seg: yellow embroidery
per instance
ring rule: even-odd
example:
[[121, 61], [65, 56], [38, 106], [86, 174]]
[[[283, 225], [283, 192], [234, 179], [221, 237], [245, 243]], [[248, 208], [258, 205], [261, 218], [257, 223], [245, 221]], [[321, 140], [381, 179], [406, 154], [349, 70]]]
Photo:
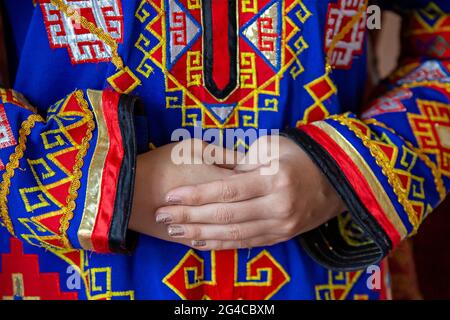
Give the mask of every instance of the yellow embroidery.
[[64, 214], [61, 218], [60, 234], [61, 234], [63, 243], [65, 247], [70, 248], [71, 245], [67, 237], [67, 232], [70, 220], [73, 218], [73, 212], [76, 207], [75, 201], [78, 195], [78, 190], [81, 185], [80, 180], [82, 176], [82, 168], [84, 161], [84, 157], [86, 156], [92, 136], [92, 132], [95, 128], [95, 124], [93, 115], [88, 106], [87, 102], [84, 98], [82, 91], [76, 91], [75, 96], [80, 106], [86, 114], [87, 122], [87, 127], [88, 127], [86, 135], [83, 139], [79, 150], [76, 156], [75, 164], [73, 168], [71, 184], [69, 188], [69, 194], [67, 198], [67, 203], [63, 210]]
[[385, 124], [375, 119], [370, 119], [364, 122], [368, 124], [372, 124], [384, 128], [388, 130], [397, 136], [401, 138], [407, 147], [415, 152], [418, 156], [430, 169], [433, 175], [435, 184], [438, 192], [440, 196], [441, 201], [445, 199], [446, 195], [447, 195], [442, 176], [442, 172], [434, 162], [424, 153], [420, 149], [415, 147], [412, 143], [403, 138], [402, 136], [397, 134], [395, 130], [389, 127]]
[[369, 150], [371, 154], [375, 159], [376, 163], [381, 167], [383, 173], [388, 179], [388, 181], [397, 197], [399, 202], [403, 207], [413, 228], [413, 233], [415, 233], [419, 227], [420, 223], [416, 215], [414, 208], [408, 198], [408, 196], [402, 187], [401, 182], [398, 177], [394, 172], [390, 161], [378, 146], [356, 126], [354, 126], [350, 119], [343, 115], [336, 115], [331, 117], [331, 118], [348, 127], [363, 143]]
[[327, 52], [327, 66], [330, 66], [331, 56], [334, 51], [335, 48], [340, 41], [344, 39], [344, 38], [351, 30], [355, 25], [356, 24], [360, 22], [363, 17], [366, 13], [368, 5], [368, 1], [365, 1], [364, 5], [359, 9], [358, 13], [354, 16], [352, 18], [332, 40], [330, 44], [329, 48]]
[[36, 114], [32, 114], [23, 122], [20, 130], [19, 131], [19, 140], [14, 153], [10, 157], [10, 162], [6, 166], [6, 167], [0, 187], [0, 211], [3, 222], [10, 233], [14, 236], [14, 229], [8, 212], [7, 197], [10, 191], [11, 180], [14, 175], [15, 170], [19, 167], [19, 161], [23, 158], [26, 148], [27, 137], [30, 135], [32, 129], [35, 125], [36, 122], [44, 122], [44, 120], [41, 116]]

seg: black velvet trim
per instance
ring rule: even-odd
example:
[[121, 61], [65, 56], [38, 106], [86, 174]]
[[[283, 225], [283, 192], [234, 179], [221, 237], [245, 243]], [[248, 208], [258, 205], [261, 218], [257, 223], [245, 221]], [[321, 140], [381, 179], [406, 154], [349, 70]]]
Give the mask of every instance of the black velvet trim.
[[213, 29], [212, 4], [213, 0], [203, 0], [202, 7], [204, 30], [204, 38], [203, 42], [204, 50], [204, 66], [205, 86], [212, 95], [221, 100], [226, 98], [237, 86], [237, 79], [238, 75], [237, 66], [237, 46], [238, 42], [237, 27], [237, 9], [235, 0], [228, 0], [229, 11], [228, 20], [228, 48], [230, 59], [230, 67], [229, 82], [223, 89], [219, 89], [213, 78], [213, 62], [214, 58], [213, 43]]
[[122, 137], [124, 156], [120, 170], [113, 215], [109, 232], [109, 247], [112, 252], [121, 253], [128, 253], [134, 249], [136, 245], [138, 236], [135, 232], [128, 230], [128, 225], [131, 213], [133, 197], [136, 168], [137, 147], [134, 124], [134, 111], [137, 99], [133, 97], [122, 95], [119, 100], [118, 111], [119, 125]]
[[301, 130], [297, 129], [287, 129], [281, 134], [291, 139], [305, 151], [326, 176], [341, 197], [345, 203], [354, 220], [364, 231], [372, 241], [368, 244], [357, 246], [353, 246], [347, 243], [343, 238], [339, 230], [337, 219], [334, 219], [316, 229], [303, 234], [299, 237], [299, 241], [312, 258], [322, 265], [329, 269], [346, 271], [357, 270], [379, 262], [385, 257], [392, 247], [392, 243], [387, 234], [364, 205], [342, 171], [339, 165], [324, 148], [307, 134]]

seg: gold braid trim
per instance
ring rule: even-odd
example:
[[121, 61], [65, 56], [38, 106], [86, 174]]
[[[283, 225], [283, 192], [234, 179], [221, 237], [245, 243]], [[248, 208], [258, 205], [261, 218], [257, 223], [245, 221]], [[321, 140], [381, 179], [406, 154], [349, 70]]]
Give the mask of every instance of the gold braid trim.
[[86, 114], [88, 129], [86, 135], [82, 140], [80, 148], [76, 156], [72, 174], [72, 180], [69, 189], [69, 193], [67, 199], [67, 204], [63, 209], [63, 214], [60, 221], [60, 231], [61, 239], [65, 248], [72, 248], [67, 236], [67, 232], [70, 222], [74, 215], [73, 211], [75, 210], [76, 206], [75, 202], [78, 196], [78, 190], [81, 185], [80, 181], [82, 176], [82, 171], [81, 169], [84, 163], [84, 159], [90, 146], [90, 142], [93, 136], [92, 132], [95, 128], [95, 124], [93, 114], [89, 108], [82, 91], [79, 90], [74, 93], [78, 103]]
[[62, 0], [51, 0], [51, 3], [61, 11], [67, 16], [73, 19], [81, 24], [84, 28], [88, 29], [91, 33], [95, 35], [102, 41], [111, 48], [112, 54], [112, 63], [119, 69], [123, 69], [124, 67], [123, 61], [118, 53], [118, 45], [111, 35], [106, 32], [101, 28], [98, 27], [84, 17], [79, 14], [79, 12], [69, 5], [68, 5]]
[[408, 141], [401, 136], [396, 133], [395, 130], [389, 127], [385, 124], [375, 119], [370, 119], [364, 122], [368, 124], [372, 124], [384, 128], [388, 130], [394, 134], [400, 137], [406, 145], [409, 148], [415, 152], [418, 156], [431, 170], [434, 177], [434, 181], [436, 185], [437, 192], [439, 193], [440, 199], [442, 202], [446, 197], [447, 193], [445, 188], [442, 176], [442, 172], [439, 168], [426, 154], [422, 152], [422, 150], [416, 147], [409, 141]]
[[393, 170], [389, 160], [377, 145], [358, 128], [353, 125], [350, 120], [344, 115], [335, 115], [330, 117], [345, 126], [357, 136], [369, 150], [371, 154], [375, 159], [377, 165], [381, 167], [383, 174], [387, 177], [388, 181], [397, 197], [399, 202], [407, 213], [408, 219], [413, 227], [413, 234], [417, 233], [420, 223], [410, 202], [406, 193], [402, 188], [400, 180]]
[[32, 114], [23, 122], [19, 131], [19, 137], [18, 144], [15, 149], [15, 153], [11, 154], [9, 163], [6, 166], [6, 170], [2, 177], [3, 179], [0, 185], [0, 213], [4, 224], [9, 232], [15, 237], [15, 234], [13, 226], [9, 213], [7, 201], [7, 196], [9, 195], [10, 191], [11, 180], [14, 175], [16, 169], [19, 167], [19, 163], [25, 154], [27, 139], [31, 132], [31, 129], [34, 127], [36, 122], [44, 122], [44, 119], [40, 115], [36, 114]]

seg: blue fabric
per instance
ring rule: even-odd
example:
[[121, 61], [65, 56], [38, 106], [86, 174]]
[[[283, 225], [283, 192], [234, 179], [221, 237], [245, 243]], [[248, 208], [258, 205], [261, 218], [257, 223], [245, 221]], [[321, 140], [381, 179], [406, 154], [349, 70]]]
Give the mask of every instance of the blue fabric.
[[[24, 253], [38, 256], [40, 273], [59, 273], [61, 290], [67, 292], [77, 292], [79, 299], [94, 298], [119, 298], [123, 295], [140, 299], [176, 299], [181, 297], [163, 281], [190, 250], [186, 247], [141, 235], [136, 251], [132, 255], [101, 254], [79, 251], [83, 258], [82, 277], [92, 281], [92, 275], [96, 274], [95, 286], [87, 286], [83, 281], [80, 289], [70, 289], [67, 285], [69, 263], [56, 254], [23, 241]], [[48, 107], [76, 89], [104, 89], [112, 87], [107, 79], [118, 71], [111, 62], [82, 63], [72, 64], [67, 48], [51, 49], [41, 7], [28, 5], [31, 1], [8, 1], [6, 8], [13, 31], [13, 39], [10, 45], [15, 46], [19, 62], [15, 79], [14, 89], [23, 94], [45, 116], [48, 112]], [[323, 42], [329, 4], [336, 4], [341, 1], [304, 0], [286, 15], [300, 30], [286, 45], [293, 48], [301, 36], [309, 46], [297, 57], [305, 69], [295, 80], [290, 74], [294, 67], [287, 68], [280, 81], [280, 92], [277, 112], [259, 111], [257, 127], [263, 129], [294, 127], [305, 117], [305, 111], [316, 102], [304, 87], [323, 76], [327, 68]], [[342, 298], [349, 299], [361, 298], [376, 299], [380, 297], [379, 291], [369, 289], [366, 282], [372, 273], [364, 271], [350, 274], [330, 271], [315, 263], [295, 240], [269, 247], [238, 251], [237, 281], [247, 282], [245, 273], [248, 262], [265, 250], [289, 277], [289, 281], [280, 288], [272, 292], [274, 299], [322, 299], [335, 297], [335, 290], [344, 290]], [[152, 59], [145, 61], [153, 70], [147, 77], [135, 72], [141, 84], [130, 93], [139, 97], [146, 109], [148, 128], [139, 121], [137, 134], [138, 144], [144, 146], [151, 143], [157, 147], [169, 143], [172, 131], [183, 126], [181, 108], [166, 108], [166, 97], [181, 93], [166, 91], [164, 71]], [[337, 88], [336, 92], [322, 102], [328, 114], [340, 114], [347, 111], [358, 112], [362, 102], [366, 76], [366, 45], [364, 40], [360, 53], [355, 53], [348, 69], [333, 71], [330, 76]], [[149, 30], [149, 21], [157, 17], [157, 12], [150, 2], [122, 1], [122, 8], [124, 19], [123, 42], [119, 46], [119, 55], [130, 70], [137, 70], [142, 61], [143, 52], [136, 47], [139, 37], [143, 35], [149, 40], [148, 47], [155, 47], [159, 41]], [[214, 269], [217, 273], [232, 272], [234, 270], [224, 270], [220, 264], [211, 269], [211, 253], [197, 252], [198, 257], [203, 258], [205, 270], [204, 280], [210, 280]], [[5, 228], [0, 228], [0, 254], [10, 253], [10, 236]], [[305, 7], [309, 14], [306, 22], [300, 22], [297, 13], [304, 13]], [[361, 152], [368, 162], [375, 166], [375, 161], [366, 150]], [[259, 287], [254, 286], [249, 289], [258, 298], [265, 298], [258, 293]], [[142, 23], [137, 17], [138, 12], [150, 15]], [[70, 239], [77, 239], [74, 228], [68, 228]], [[386, 178], [378, 171], [377, 176], [383, 184], [387, 184]], [[72, 225], [78, 225], [81, 216], [75, 216]], [[85, 183], [82, 179], [80, 194], [85, 193]], [[5, 164], [10, 152], [1, 156]], [[270, 2], [285, 5], [288, 0]], [[224, 294], [223, 298], [236, 298], [236, 296]], [[23, 225], [20, 234], [27, 233]], [[193, 274], [188, 272], [187, 277], [192, 280]], [[443, 8], [449, 4], [439, 1]], [[242, 121], [240, 128], [248, 129]], [[403, 210], [397, 202], [395, 209]], [[185, 127], [193, 133], [193, 126]], [[390, 198], [396, 195], [388, 190]], [[339, 127], [334, 122], [329, 121], [332, 126]], [[263, 273], [262, 281], [269, 275]], [[93, 156], [90, 149], [87, 158]]]

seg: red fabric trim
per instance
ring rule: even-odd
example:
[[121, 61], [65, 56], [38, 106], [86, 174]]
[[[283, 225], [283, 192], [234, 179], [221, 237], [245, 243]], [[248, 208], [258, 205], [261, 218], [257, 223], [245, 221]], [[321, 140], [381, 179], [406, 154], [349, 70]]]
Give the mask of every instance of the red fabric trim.
[[307, 125], [300, 128], [324, 148], [333, 158], [339, 165], [342, 171], [362, 202], [387, 234], [393, 243], [393, 246], [397, 246], [401, 240], [399, 233], [392, 223], [389, 220], [380, 205], [377, 201], [368, 182], [364, 178], [358, 167], [337, 143], [318, 127]]
[[213, 35], [212, 39], [213, 45], [213, 78], [215, 83], [220, 90], [224, 89], [230, 81], [230, 55], [227, 45], [224, 49], [224, 44], [229, 44], [229, 23], [228, 19], [222, 19], [229, 16], [229, 4], [225, 1], [211, 1], [212, 17], [212, 26], [207, 26], [213, 28]]
[[111, 221], [113, 216], [119, 176], [121, 166], [124, 154], [118, 116], [118, 104], [120, 95], [112, 91], [104, 91], [102, 98], [102, 105], [105, 118], [110, 139], [110, 147], [106, 159], [103, 173], [99, 211], [92, 235], [92, 241], [93, 247], [96, 252], [110, 252], [108, 238]]

